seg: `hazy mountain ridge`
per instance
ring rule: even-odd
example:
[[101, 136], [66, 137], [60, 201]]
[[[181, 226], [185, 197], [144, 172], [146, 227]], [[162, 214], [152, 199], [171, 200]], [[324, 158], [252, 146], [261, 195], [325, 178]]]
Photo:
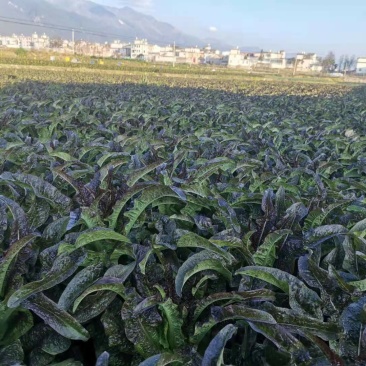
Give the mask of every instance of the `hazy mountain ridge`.
[[[20, 33], [29, 34], [33, 32], [46, 33], [52, 36], [61, 35], [59, 36], [70, 38], [70, 32], [38, 27], [37, 23], [46, 25], [53, 24], [70, 28], [81, 28], [105, 35], [105, 37], [95, 35], [76, 33], [76, 39], [85, 39], [91, 41], [109, 41], [116, 39], [131, 41], [136, 38], [147, 38], [150, 43], [165, 44], [171, 44], [175, 41], [177, 45], [188, 46], [203, 46], [207, 44], [207, 40], [203, 40], [195, 36], [187, 35], [168, 23], [159, 21], [153, 17], [137, 11], [129, 7], [117, 8], [109, 6], [105, 6], [86, 0], [45, 0], [0, 0], [1, 16], [34, 23], [32, 26], [0, 22], [0, 34], [7, 35], [14, 33]], [[210, 39], [210, 43], [214, 47], [222, 49], [228, 49], [232, 46], [218, 40]]]

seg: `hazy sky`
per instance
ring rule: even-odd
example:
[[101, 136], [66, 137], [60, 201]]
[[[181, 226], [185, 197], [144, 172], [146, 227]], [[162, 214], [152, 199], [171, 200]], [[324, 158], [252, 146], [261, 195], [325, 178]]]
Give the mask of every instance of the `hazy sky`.
[[366, 55], [366, 0], [341, 1], [337, 0], [193, 0], [176, 1], [170, 0], [93, 0], [104, 5], [123, 6], [128, 5], [138, 10], [151, 15], [159, 20], [168, 22], [187, 33], [202, 37], [214, 37], [239, 46], [254, 46], [270, 50], [284, 49], [289, 52], [303, 51], [308, 52], [316, 52], [321, 55], [330, 50], [334, 50], [338, 56], [343, 53], [362, 55]]

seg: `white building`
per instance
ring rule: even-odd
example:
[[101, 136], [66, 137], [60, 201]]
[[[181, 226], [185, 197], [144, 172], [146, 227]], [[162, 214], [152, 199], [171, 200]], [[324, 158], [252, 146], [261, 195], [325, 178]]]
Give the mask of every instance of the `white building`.
[[122, 49], [126, 44], [122, 42], [119, 40], [114, 40], [110, 45], [111, 50], [115, 51], [119, 51], [122, 50]]
[[277, 69], [281, 68], [283, 70], [286, 66], [286, 55], [284, 51], [276, 52], [271, 52], [243, 53], [239, 49], [235, 49], [230, 51], [228, 58], [228, 66], [233, 67], [237, 67], [252, 68], [257, 67]]
[[366, 75], [366, 57], [361, 57], [357, 59], [356, 72], [356, 74], [361, 75]]
[[262, 52], [254, 53], [254, 57], [258, 59], [258, 61], [257, 66], [262, 67], [279, 69], [283, 69], [286, 68], [286, 55], [285, 51], [282, 50], [278, 52], [271, 52], [273, 51], [266, 52]]
[[239, 49], [234, 49], [232, 50], [231, 50], [228, 56], [228, 66], [233, 67], [243, 66], [244, 55], [243, 55]]
[[13, 48], [36, 49], [46, 49], [50, 47], [50, 38], [45, 34], [40, 36], [36, 33], [34, 33], [30, 36], [26, 36], [22, 34], [20, 35], [13, 34], [12, 36], [0, 36], [0, 45], [9, 48]]
[[[302, 53], [297, 55], [297, 60], [298, 60], [296, 68], [297, 71], [311, 71], [318, 72], [322, 71], [322, 67], [320, 63], [319, 59], [315, 53]], [[288, 66], [293, 67], [293, 63]]]
[[149, 45], [147, 40], [145, 39], [136, 39], [131, 45], [131, 58], [134, 59], [146, 59], [149, 54]]

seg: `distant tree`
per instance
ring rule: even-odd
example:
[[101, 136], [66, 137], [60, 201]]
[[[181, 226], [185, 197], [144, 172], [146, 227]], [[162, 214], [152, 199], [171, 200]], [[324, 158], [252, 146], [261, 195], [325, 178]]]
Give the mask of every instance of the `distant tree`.
[[28, 53], [28, 51], [23, 48], [18, 48], [17, 50], [16, 48], [15, 54], [19, 57], [26, 57]]
[[355, 55], [350, 56], [346, 55], [344, 57], [343, 67], [339, 69], [341, 70], [345, 73], [354, 69], [356, 65], [356, 59]]
[[357, 60], [356, 56], [354, 55], [352, 55], [349, 59], [349, 69], [350, 71], [356, 68]]
[[335, 56], [334, 52], [330, 51], [322, 60], [322, 62], [321, 64], [325, 72], [332, 72], [336, 69], [337, 65], [335, 60]]
[[53, 48], [61, 48], [63, 44], [63, 40], [59, 37], [55, 37], [50, 40], [50, 47]]
[[263, 48], [260, 53], [259, 60], [259, 61], [263, 61], [264, 57], [264, 55]]
[[344, 58], [343, 71], [344, 72], [346, 72], [348, 70], [349, 66], [350, 59], [348, 55], [347, 54]]
[[345, 59], [345, 55], [341, 55], [338, 62], [338, 69], [339, 71], [343, 71], [343, 68]]

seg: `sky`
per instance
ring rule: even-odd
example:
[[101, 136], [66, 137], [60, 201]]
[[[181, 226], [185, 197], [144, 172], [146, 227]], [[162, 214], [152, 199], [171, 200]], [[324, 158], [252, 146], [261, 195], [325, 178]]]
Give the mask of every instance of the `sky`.
[[343, 1], [337, 0], [190, 0], [179, 1], [175, 0], [92, 0], [101, 4], [120, 7], [129, 6], [139, 11], [153, 16], [158, 20], [168, 22], [182, 31], [202, 38], [213, 37], [237, 46], [257, 47], [267, 50], [285, 50], [289, 53], [296, 52], [315, 52], [323, 56], [331, 50], [338, 56], [345, 54], [360, 56], [366, 56], [366, 0], [360, 0]]

